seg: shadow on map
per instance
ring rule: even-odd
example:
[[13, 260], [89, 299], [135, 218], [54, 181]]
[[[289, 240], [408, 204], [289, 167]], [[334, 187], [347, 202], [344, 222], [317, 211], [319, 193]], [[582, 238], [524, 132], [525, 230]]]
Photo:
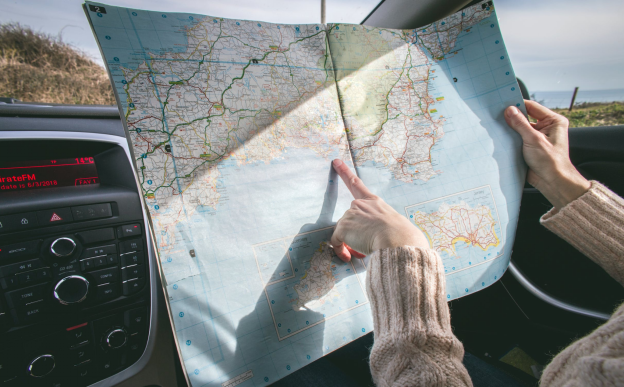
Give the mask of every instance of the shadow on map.
[[[290, 310], [280, 311], [281, 315], [304, 313], [304, 317], [299, 320], [309, 320], [311, 324], [310, 328], [304, 327], [292, 333], [293, 337], [282, 330], [280, 339], [278, 335], [278, 323], [274, 318], [269, 326], [259, 316], [266, 316], [267, 308], [273, 313], [266, 291], [270, 285], [274, 290], [279, 284], [268, 284], [255, 303], [256, 306], [253, 311], [241, 319], [235, 328], [227, 319], [212, 320], [216, 324], [224, 323], [214, 328], [215, 335], [227, 340], [231, 345], [223, 345], [223, 340], [218, 348], [212, 348], [213, 363], [220, 371], [215, 374], [227, 374], [229, 379], [252, 369], [254, 374], [254, 384], [272, 383], [323, 356], [325, 318], [323, 314], [305, 307], [297, 311], [297, 292], [292, 291], [292, 281], [303, 278], [300, 272], [297, 277], [283, 282], [286, 287], [285, 291], [292, 293], [287, 295], [290, 299]], [[321, 211], [315, 223], [309, 223], [301, 226], [298, 234], [305, 233], [333, 226], [332, 220], [338, 196], [338, 176], [331, 166]], [[343, 264], [330, 248], [333, 257], [328, 266]], [[309, 262], [304, 263], [299, 261], [298, 266], [310, 268]], [[280, 263], [290, 259], [285, 253]], [[211, 306], [213, 315], [221, 314]], [[316, 296], [321, 299], [328, 294], [324, 293]], [[277, 265], [274, 275], [278, 272], [281, 265]], [[335, 279], [336, 283], [346, 277]]]

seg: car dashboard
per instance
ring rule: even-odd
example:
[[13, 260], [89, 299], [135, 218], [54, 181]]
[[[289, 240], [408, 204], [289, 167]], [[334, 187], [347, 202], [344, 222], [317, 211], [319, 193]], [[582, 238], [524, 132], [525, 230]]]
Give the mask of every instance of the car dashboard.
[[[165, 310], [154, 242], [133, 163], [133, 158], [116, 108], [25, 105], [0, 105], [0, 266], [0, 362], [0, 386], [93, 386], [116, 385], [125, 382], [167, 385], [175, 379], [175, 351], [166, 310], [159, 311], [162, 323], [158, 324], [159, 308]], [[140, 378], [159, 355], [155, 350], [158, 335], [170, 357], [154, 376]]]

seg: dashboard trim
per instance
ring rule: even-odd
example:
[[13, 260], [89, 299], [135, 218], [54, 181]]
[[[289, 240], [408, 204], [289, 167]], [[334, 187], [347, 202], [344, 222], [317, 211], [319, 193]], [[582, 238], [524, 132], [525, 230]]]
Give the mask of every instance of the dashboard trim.
[[508, 269], [516, 280], [528, 291], [543, 301], [556, 307], [570, 312], [605, 321], [610, 319], [611, 315], [600, 312], [576, 306], [560, 300], [549, 295], [544, 292], [535, 285], [514, 265], [513, 261], [510, 261]]
[[[148, 261], [150, 280], [150, 326], [146, 348], [140, 358], [131, 366], [119, 372], [91, 385], [91, 387], [102, 387], [114, 385], [125, 381], [135, 376], [145, 368], [154, 353], [158, 311], [157, 296], [157, 285], [156, 276], [161, 278], [151, 226], [143, 196], [139, 194], [142, 206], [143, 222], [144, 229], [150, 231], [146, 233], [148, 248]], [[130, 163], [137, 188], [137, 193], [142, 191], [139, 183], [134, 161], [126, 138], [111, 135], [94, 133], [55, 131], [2, 131], [0, 133], [0, 141], [13, 140], [71, 140], [96, 141], [116, 144], [123, 149]]]

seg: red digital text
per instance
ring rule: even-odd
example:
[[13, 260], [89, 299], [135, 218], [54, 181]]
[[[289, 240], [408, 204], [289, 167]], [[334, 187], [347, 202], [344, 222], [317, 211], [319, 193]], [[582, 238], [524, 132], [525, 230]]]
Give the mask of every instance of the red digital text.
[[36, 181], [36, 177], [35, 174], [21, 174], [23, 175], [5, 176], [0, 176], [0, 183], [10, 183], [21, 182]]

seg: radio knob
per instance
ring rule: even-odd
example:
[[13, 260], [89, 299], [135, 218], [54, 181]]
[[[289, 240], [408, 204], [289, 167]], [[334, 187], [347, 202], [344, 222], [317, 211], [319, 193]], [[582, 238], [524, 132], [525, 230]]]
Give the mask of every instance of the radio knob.
[[54, 292], [54, 296], [62, 305], [69, 305], [79, 303], [85, 300], [87, 296], [89, 285], [88, 280], [81, 276], [75, 275], [70, 275], [62, 279], [55, 285]]
[[58, 257], [67, 257], [71, 255], [75, 251], [76, 247], [76, 242], [70, 238], [66, 237], [62, 237], [53, 241], [50, 247], [50, 252], [54, 255]]
[[28, 375], [35, 378], [41, 378], [51, 373], [55, 367], [55, 360], [53, 355], [48, 354], [44, 354], [33, 359], [30, 363], [27, 370]]
[[106, 336], [104, 341], [107, 349], [116, 349], [122, 347], [126, 342], [127, 338], [127, 334], [125, 330], [121, 328], [117, 328], [110, 331]]

